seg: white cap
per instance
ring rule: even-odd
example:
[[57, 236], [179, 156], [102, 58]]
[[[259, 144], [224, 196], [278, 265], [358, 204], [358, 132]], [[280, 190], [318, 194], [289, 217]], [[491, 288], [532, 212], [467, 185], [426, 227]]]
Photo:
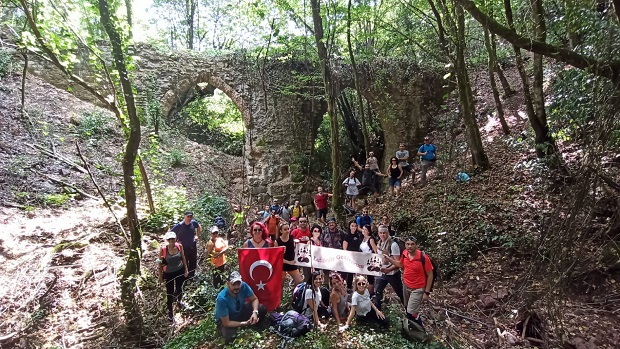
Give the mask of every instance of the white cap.
[[164, 240], [175, 239], [177, 238], [176, 233], [172, 231], [168, 231], [164, 236]]
[[219, 232], [219, 228], [216, 226], [212, 226], [210, 230], [212, 234], [213, 233]]

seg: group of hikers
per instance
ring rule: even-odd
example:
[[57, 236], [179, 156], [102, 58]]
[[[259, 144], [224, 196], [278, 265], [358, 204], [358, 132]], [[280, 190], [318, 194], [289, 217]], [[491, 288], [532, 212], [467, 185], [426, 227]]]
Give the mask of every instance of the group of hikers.
[[[354, 167], [349, 171], [349, 175], [342, 183], [346, 188], [346, 193], [349, 204], [351, 208], [355, 209], [356, 199], [360, 197], [366, 198], [370, 193], [378, 202], [378, 197], [381, 191], [381, 184], [383, 176], [388, 178], [389, 192], [396, 196], [398, 196], [402, 182], [411, 175], [414, 180], [416, 170], [414, 165], [409, 163], [410, 159], [410, 155], [409, 151], [405, 149], [405, 144], [400, 142], [399, 149], [395, 152], [395, 156], [391, 157], [388, 165], [383, 174], [380, 170], [378, 160], [375, 156], [374, 152], [369, 152], [364, 166], [360, 165], [358, 161], [353, 157], [352, 160]], [[424, 144], [419, 147], [416, 154], [416, 158], [420, 158], [420, 178], [422, 186], [426, 184], [428, 170], [436, 164], [437, 156], [437, 148], [431, 141], [431, 137], [427, 136], [424, 139]], [[356, 177], [357, 172], [356, 169], [362, 172], [361, 181]]]
[[[304, 283], [302, 314], [307, 316], [319, 330], [327, 325], [321, 319], [333, 317], [342, 331], [348, 330], [354, 319], [384, 327], [391, 326], [382, 309], [385, 288], [390, 285], [406, 310], [406, 318], [422, 326], [420, 310], [423, 300], [429, 297], [433, 281], [433, 267], [428, 256], [419, 250], [414, 236], [398, 236], [401, 243], [397, 241], [388, 216], [382, 216], [379, 222], [375, 222], [366, 207], [342, 229], [335, 218], [327, 218], [329, 193], [319, 186], [313, 200], [316, 219], [312, 225], [307, 211], [296, 199], [293, 205], [281, 205], [275, 200], [258, 213], [259, 217], [246, 225], [243, 210], [240, 206], [233, 206], [234, 215], [230, 233], [214, 224], [210, 229], [211, 237], [205, 244], [205, 251], [210, 259], [213, 285], [217, 289], [222, 288], [217, 297], [214, 315], [218, 328], [228, 343], [233, 339], [238, 328], [257, 324], [268, 312], [238, 271], [229, 272], [226, 267], [227, 260], [226, 253], [231, 250], [228, 240], [238, 239], [243, 248], [284, 247], [282, 274], [289, 275], [294, 286]], [[186, 211], [183, 219], [164, 235], [166, 244], [161, 248], [159, 258], [159, 280], [166, 285], [168, 318], [174, 319], [173, 306], [184, 307], [182, 300], [183, 283], [194, 276], [197, 265], [197, 243], [203, 227], [193, 218], [193, 212]], [[383, 258], [379, 276], [315, 269], [307, 266], [297, 267], [295, 260], [296, 244], [305, 244], [356, 252], [377, 253]], [[408, 154], [402, 143], [388, 167], [390, 190], [397, 194], [401, 177], [414, 170], [407, 160]], [[425, 145], [419, 148], [417, 154], [422, 157], [422, 181], [426, 182], [426, 174], [436, 158], [436, 147], [425, 137]], [[378, 178], [384, 175], [379, 171], [374, 154], [370, 153], [363, 172], [373, 171], [373, 188], [378, 188]], [[344, 183], [353, 208], [359, 192], [357, 188], [366, 186]], [[355, 160], [355, 167], [362, 168]]]

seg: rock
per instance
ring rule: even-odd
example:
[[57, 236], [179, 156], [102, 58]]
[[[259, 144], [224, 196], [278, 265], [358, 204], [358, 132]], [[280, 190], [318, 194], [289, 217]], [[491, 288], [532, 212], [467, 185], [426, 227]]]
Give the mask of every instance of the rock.
[[497, 300], [494, 298], [490, 296], [486, 296], [482, 299], [481, 300], [481, 304], [484, 309], [490, 309], [495, 307], [497, 303]]

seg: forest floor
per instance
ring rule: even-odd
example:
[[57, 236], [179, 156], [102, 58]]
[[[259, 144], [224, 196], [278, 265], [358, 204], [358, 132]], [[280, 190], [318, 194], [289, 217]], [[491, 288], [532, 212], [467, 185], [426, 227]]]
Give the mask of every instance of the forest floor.
[[[527, 143], [528, 129], [518, 98], [507, 99], [512, 136], [501, 136], [496, 118], [480, 116], [483, 137], [493, 168], [466, 184], [453, 182], [452, 177], [468, 160], [456, 146], [454, 162], [433, 171], [428, 187], [404, 184], [402, 195], [395, 200], [384, 196], [382, 204], [369, 206], [373, 215], [389, 214], [406, 231], [431, 231], [424, 239], [426, 251], [439, 261], [452, 257], [453, 264], [441, 266], [442, 278], [425, 309], [428, 324], [438, 342], [465, 348], [483, 348], [548, 346], [581, 349], [620, 348], [620, 324], [618, 311], [620, 298], [620, 276], [618, 272], [597, 274], [561, 289], [550, 287], [555, 281], [534, 273], [536, 249], [529, 251], [518, 246], [535, 246], [543, 221], [559, 203], [570, 199], [575, 187], [568, 185], [557, 187], [537, 175], [532, 146]], [[119, 218], [125, 209], [117, 195], [123, 188], [118, 155], [122, 150], [123, 138], [117, 130], [92, 142], [80, 137], [78, 127], [83, 114], [95, 108], [33, 77], [28, 78], [26, 107], [32, 123], [29, 127], [19, 114], [19, 76], [13, 75], [0, 80], [0, 219], [4, 232], [0, 236], [0, 262], [3, 266], [0, 313], [0, 348], [84, 348], [117, 347], [123, 321], [119, 303], [118, 271], [123, 267], [125, 243], [110, 212], [102, 205], [87, 174], [74, 165], [81, 165], [74, 142], [78, 142], [104, 192], [114, 203], [112, 209]], [[171, 133], [168, 143], [180, 143], [189, 160], [182, 168], [167, 168], [164, 184], [186, 186], [191, 194], [207, 188], [231, 198], [239, 191], [239, 184], [231, 179], [241, 177], [240, 159], [216, 153], [212, 149], [185, 140]], [[152, 347], [159, 347], [174, 336], [212, 316], [206, 312], [178, 314], [175, 326], [170, 326], [163, 317], [161, 291], [152, 281], [158, 236], [146, 234], [143, 242], [146, 281], [140, 295], [149, 329]], [[351, 340], [352, 332], [340, 337], [335, 330], [323, 334], [341, 345], [357, 346]], [[491, 108], [493, 98], [479, 86], [479, 104]], [[279, 342], [275, 336], [260, 341], [262, 347], [275, 347]], [[449, 138], [447, 134], [437, 133], [435, 143], [440, 144]], [[462, 134], [456, 144], [463, 144]], [[94, 196], [90, 199], [78, 191]]]

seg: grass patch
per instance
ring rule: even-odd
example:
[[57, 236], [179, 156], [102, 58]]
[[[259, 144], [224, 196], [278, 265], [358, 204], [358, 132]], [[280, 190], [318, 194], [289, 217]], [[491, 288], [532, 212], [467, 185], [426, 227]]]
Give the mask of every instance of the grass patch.
[[43, 200], [44, 203], [49, 206], [64, 206], [71, 198], [72, 197], [68, 194], [61, 193], [59, 194], [48, 194], [44, 195]]
[[64, 250], [71, 249], [77, 249], [82, 248], [86, 246], [88, 246], [89, 242], [63, 242], [65, 243], [60, 243], [54, 246], [51, 251], [53, 253], [58, 253]]

